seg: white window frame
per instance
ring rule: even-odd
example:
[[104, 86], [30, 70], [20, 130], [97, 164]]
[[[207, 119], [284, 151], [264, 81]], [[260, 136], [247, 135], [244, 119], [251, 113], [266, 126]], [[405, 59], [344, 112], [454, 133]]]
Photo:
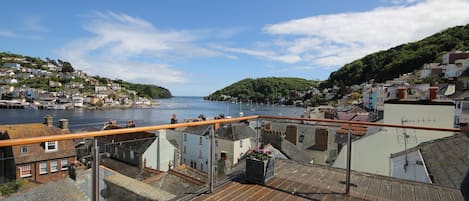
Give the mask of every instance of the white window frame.
[[25, 154], [29, 152], [29, 147], [27, 146], [21, 146], [20, 150], [21, 154]]
[[[49, 173], [48, 172], [48, 162], [46, 161], [42, 161], [44, 162], [40, 162], [39, 167], [39, 171], [41, 175]], [[45, 170], [45, 171], [42, 170], [45, 168]], [[44, 168], [44, 164], [45, 166]]]
[[[30, 177], [32, 176], [32, 164], [26, 164], [28, 165], [23, 165], [19, 167], [20, 171], [20, 176], [21, 178]], [[23, 174], [23, 171], [29, 171], [29, 174]]]
[[[68, 159], [62, 159], [61, 162], [61, 170], [67, 170], [68, 168]], [[65, 168], [64, 166], [65, 163]]]
[[[50, 142], [45, 142], [45, 151], [48, 152], [57, 151], [58, 149], [58, 141], [52, 141]], [[55, 143], [55, 148], [49, 148], [49, 145], [54, 145]]]
[[57, 172], [58, 170], [58, 160], [51, 160], [50, 163], [50, 170], [51, 174], [53, 172]]

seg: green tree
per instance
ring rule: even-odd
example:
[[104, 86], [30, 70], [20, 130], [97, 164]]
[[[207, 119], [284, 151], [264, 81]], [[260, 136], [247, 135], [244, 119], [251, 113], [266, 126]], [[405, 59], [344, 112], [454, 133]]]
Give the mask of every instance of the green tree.
[[374, 79], [378, 82], [381, 82], [395, 78], [402, 74], [408, 73], [421, 68], [426, 63], [437, 62], [441, 62], [442, 55], [453, 50], [469, 50], [469, 25], [453, 27], [435, 34], [419, 41], [400, 45], [385, 51], [380, 51], [369, 55], [345, 65], [336, 71], [331, 73], [329, 77], [325, 82], [321, 83], [320, 88], [332, 87], [336, 81], [341, 81], [347, 86], [358, 84]]

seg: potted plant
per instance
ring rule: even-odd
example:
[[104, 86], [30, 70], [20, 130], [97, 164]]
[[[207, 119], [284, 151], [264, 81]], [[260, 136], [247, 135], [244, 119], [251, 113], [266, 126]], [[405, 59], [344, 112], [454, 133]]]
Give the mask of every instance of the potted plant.
[[246, 161], [246, 180], [253, 183], [264, 184], [274, 176], [274, 159], [272, 156], [272, 152], [268, 150], [256, 148], [248, 151]]

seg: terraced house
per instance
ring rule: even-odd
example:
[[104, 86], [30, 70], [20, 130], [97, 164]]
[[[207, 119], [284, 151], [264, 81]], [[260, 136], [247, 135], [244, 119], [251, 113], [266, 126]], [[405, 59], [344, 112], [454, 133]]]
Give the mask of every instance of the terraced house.
[[[76, 161], [76, 155], [73, 140], [65, 140], [63, 141], [54, 141], [42, 143], [4, 147], [0, 149], [0, 183], [4, 183], [16, 179], [26, 179], [40, 183], [46, 183], [50, 181], [57, 180], [68, 176], [68, 166]], [[68, 120], [61, 118], [59, 128], [53, 126], [53, 118], [46, 115], [44, 124], [38, 123], [25, 124], [5, 125], [0, 126], [0, 140], [47, 136], [52, 135], [57, 135], [70, 133], [68, 126]]]

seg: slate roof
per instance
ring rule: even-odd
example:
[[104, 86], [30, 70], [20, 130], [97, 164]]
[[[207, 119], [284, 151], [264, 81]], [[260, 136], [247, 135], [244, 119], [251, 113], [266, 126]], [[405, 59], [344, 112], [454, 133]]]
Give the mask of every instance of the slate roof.
[[[147, 149], [153, 142], [156, 139], [155, 134], [151, 132], [146, 131], [144, 132], [140, 132], [123, 134], [119, 135], [111, 135], [99, 138], [99, 142], [106, 144], [114, 144], [118, 142], [126, 142], [124, 143], [119, 144], [120, 147], [124, 147], [130, 149], [131, 149], [135, 152], [140, 153], [142, 153], [147, 150]], [[104, 130], [122, 129], [125, 128], [117, 125], [112, 125], [112, 124], [107, 126]]]
[[40, 186], [36, 188], [31, 189], [26, 192], [22, 192], [16, 193], [6, 198], [6, 200], [13, 201], [44, 201], [59, 200], [78, 201], [89, 200], [89, 197], [83, 193], [75, 183], [74, 185], [74, 181], [68, 178], [54, 182], [50, 182], [46, 184]]
[[[58, 141], [58, 151], [47, 152], [43, 151], [38, 153], [33, 151], [38, 150], [30, 146], [42, 146], [38, 149], [44, 150], [43, 145], [45, 144], [41, 143], [32, 144], [28, 145], [31, 151], [25, 154], [21, 154], [20, 151], [21, 146], [13, 146], [13, 155], [15, 158], [15, 164], [20, 164], [38, 161], [46, 160], [76, 156], [75, 148], [72, 140]], [[67, 130], [63, 130], [59, 128], [55, 127], [50, 127], [44, 124], [36, 123], [30, 124], [20, 124], [4, 125], [0, 125], [0, 139], [19, 139], [23, 138], [36, 137], [66, 134], [70, 132]]]
[[[256, 135], [255, 131], [250, 127], [244, 123], [236, 123], [234, 124], [226, 124], [220, 127], [219, 129], [215, 131], [217, 136], [219, 136], [216, 138], [222, 139], [231, 140], [235, 141], [248, 138], [255, 137]], [[189, 127], [184, 130], [183, 129], [183, 133], [188, 133], [193, 134], [200, 135], [204, 136], [209, 134], [211, 125], [203, 125], [199, 126]]]
[[183, 130], [183, 133], [195, 134], [200, 135], [208, 135], [210, 131], [209, 132], [209, 127], [212, 125], [203, 125], [199, 126], [187, 127], [187, 128]]
[[469, 138], [461, 134], [422, 143], [418, 146], [421, 152], [424, 161], [433, 183], [439, 185], [448, 187], [459, 188], [460, 184], [464, 177], [469, 167], [469, 160], [468, 156], [469, 150]]
[[239, 140], [254, 137], [256, 136], [256, 132], [250, 127], [243, 123], [239, 123], [241, 124], [233, 124], [222, 127], [217, 130], [216, 133], [217, 134], [219, 139], [223, 139], [236, 141]]

